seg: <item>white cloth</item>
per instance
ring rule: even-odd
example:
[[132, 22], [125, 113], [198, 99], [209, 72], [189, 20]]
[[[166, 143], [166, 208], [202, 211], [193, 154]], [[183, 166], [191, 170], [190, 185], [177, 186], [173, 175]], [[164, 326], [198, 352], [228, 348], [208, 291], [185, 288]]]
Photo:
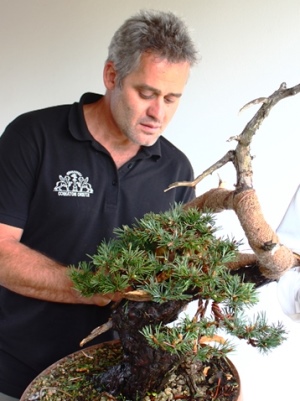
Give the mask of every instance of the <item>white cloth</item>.
[[[296, 322], [300, 323], [300, 265], [288, 271], [279, 279], [277, 289], [278, 299], [284, 313]], [[300, 254], [300, 185], [299, 185], [277, 230], [281, 243], [288, 247], [294, 252]]]

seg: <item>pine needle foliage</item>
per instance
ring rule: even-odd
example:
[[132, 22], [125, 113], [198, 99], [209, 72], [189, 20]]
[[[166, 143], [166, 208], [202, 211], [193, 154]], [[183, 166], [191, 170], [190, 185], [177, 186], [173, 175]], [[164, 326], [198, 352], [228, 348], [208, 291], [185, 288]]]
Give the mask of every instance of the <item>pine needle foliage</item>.
[[243, 310], [256, 304], [258, 300], [254, 284], [246, 283], [237, 275], [232, 275], [226, 267], [226, 263], [234, 260], [239, 244], [233, 240], [218, 237], [214, 216], [208, 212], [203, 213], [194, 208], [184, 209], [182, 205], [176, 204], [165, 213], [149, 213], [132, 225], [115, 229], [115, 238], [108, 242], [103, 242], [98, 246], [96, 254], [90, 257], [90, 261], [81, 263], [76, 267], [72, 267], [70, 274], [76, 289], [84, 296], [88, 297], [98, 293], [104, 294], [118, 292], [124, 293], [125, 299], [127, 290], [140, 290], [147, 294], [153, 302], [161, 303], [179, 300], [188, 302], [198, 299], [199, 309], [193, 320], [187, 318], [171, 328], [160, 325], [155, 327], [147, 326], [141, 331], [151, 346], [158, 347], [174, 353], [196, 353], [199, 359], [209, 358], [214, 355], [221, 356], [232, 350], [232, 346], [227, 341], [215, 343], [213, 347], [201, 345], [201, 338], [214, 338], [219, 329], [246, 341], [264, 352], [280, 344], [284, 339], [285, 332], [281, 324], [268, 326], [263, 314], [257, 315], [254, 321], [249, 322], [243, 315]]

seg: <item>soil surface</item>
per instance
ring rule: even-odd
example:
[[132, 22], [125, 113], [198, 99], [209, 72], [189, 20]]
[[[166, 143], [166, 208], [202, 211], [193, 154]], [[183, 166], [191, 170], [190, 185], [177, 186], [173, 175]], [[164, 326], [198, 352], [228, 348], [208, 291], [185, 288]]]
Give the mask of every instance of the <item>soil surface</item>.
[[[63, 359], [52, 365], [34, 380], [24, 393], [20, 401], [110, 401], [114, 400], [127, 401], [123, 396], [115, 397], [96, 389], [93, 380], [95, 376], [107, 370], [107, 368], [121, 361], [123, 356], [120, 343], [116, 341], [86, 348]], [[194, 362], [187, 360], [183, 363], [172, 373], [163, 391], [158, 393], [152, 392], [145, 397], [143, 401], [197, 400], [202, 401], [237, 401], [240, 390], [239, 377], [234, 367], [228, 359], [213, 359], [208, 363]]]

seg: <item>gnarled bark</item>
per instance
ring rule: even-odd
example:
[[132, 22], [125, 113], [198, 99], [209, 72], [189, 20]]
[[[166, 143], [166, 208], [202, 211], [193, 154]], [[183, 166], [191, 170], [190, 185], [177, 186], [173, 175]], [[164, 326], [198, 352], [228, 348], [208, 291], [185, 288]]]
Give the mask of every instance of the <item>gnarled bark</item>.
[[228, 265], [229, 268], [243, 267], [247, 264], [254, 264], [258, 262], [262, 274], [266, 277], [272, 279], [277, 279], [286, 271], [292, 267], [299, 265], [300, 261], [298, 257], [288, 248], [282, 245], [278, 236], [265, 220], [256, 194], [253, 189], [247, 189], [240, 192], [236, 191], [230, 191], [223, 188], [218, 188], [209, 191], [184, 206], [186, 208], [191, 207], [195, 207], [199, 210], [204, 210], [208, 209], [214, 212], [220, 212], [223, 210], [233, 210], [236, 214], [244, 231], [250, 245], [255, 255], [248, 255], [240, 254], [239, 264]]
[[187, 208], [194, 206], [201, 210], [209, 209], [213, 212], [218, 213], [224, 210], [232, 210], [236, 213], [242, 227], [255, 256], [247, 255], [239, 255], [239, 259], [236, 264], [228, 266], [237, 269], [237, 267], [245, 267], [245, 264], [258, 264], [262, 275], [269, 279], [278, 279], [283, 273], [291, 268], [300, 264], [299, 256], [295, 254], [289, 249], [281, 244], [278, 236], [265, 220], [256, 194], [253, 189], [252, 178], [252, 160], [250, 149], [252, 138], [263, 121], [268, 115], [273, 106], [286, 97], [295, 95], [300, 92], [300, 84], [291, 88], [286, 88], [286, 84], [282, 83], [277, 91], [268, 97], [261, 97], [248, 103], [243, 109], [257, 103], [263, 103], [260, 108], [244, 129], [240, 135], [230, 138], [230, 140], [236, 140], [238, 143], [235, 150], [231, 150], [217, 162], [207, 169], [192, 182], [177, 182], [170, 185], [166, 190], [181, 186], [194, 186], [207, 176], [227, 163], [232, 162], [235, 168], [237, 177], [236, 188], [234, 191], [229, 191], [222, 188], [213, 189], [200, 196], [193, 201], [184, 206]]
[[164, 325], [177, 319], [179, 313], [188, 302], [178, 301], [167, 302], [162, 304], [151, 302], [146, 302], [122, 301], [112, 313], [112, 326], [119, 334], [122, 345], [124, 357], [122, 363], [114, 366], [105, 373], [94, 380], [100, 391], [103, 389], [113, 395], [117, 395], [121, 394], [127, 398], [132, 400], [137, 399], [141, 400], [149, 390], [154, 389], [159, 392], [163, 387], [168, 373], [180, 363], [180, 359], [179, 355], [170, 353], [161, 349], [155, 349], [149, 345], [140, 330], [146, 325], [157, 326], [159, 323]]

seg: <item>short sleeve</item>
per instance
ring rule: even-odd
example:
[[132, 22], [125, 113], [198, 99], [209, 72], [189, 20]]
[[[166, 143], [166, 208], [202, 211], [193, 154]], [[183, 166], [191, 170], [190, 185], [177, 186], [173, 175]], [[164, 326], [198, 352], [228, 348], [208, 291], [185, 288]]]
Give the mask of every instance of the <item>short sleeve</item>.
[[6, 224], [23, 228], [26, 222], [29, 206], [34, 190], [38, 158], [37, 148], [28, 126], [28, 122], [26, 118], [19, 118], [10, 124], [0, 138], [0, 222]]

